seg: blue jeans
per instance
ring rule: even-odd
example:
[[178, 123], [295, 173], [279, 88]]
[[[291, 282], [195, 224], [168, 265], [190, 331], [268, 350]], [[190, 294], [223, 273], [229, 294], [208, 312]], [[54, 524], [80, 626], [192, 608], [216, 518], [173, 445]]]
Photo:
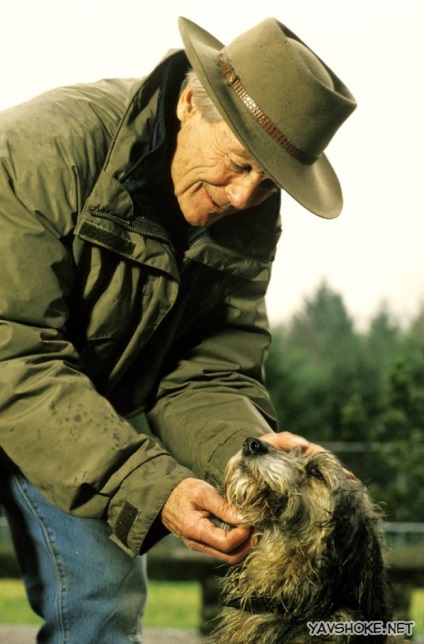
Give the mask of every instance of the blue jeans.
[[144, 557], [131, 558], [108, 538], [111, 532], [110, 528], [99, 520], [78, 518], [65, 514], [50, 504], [25, 477], [20, 474], [2, 471], [0, 475], [0, 502], [5, 508], [28, 597], [33, 610], [45, 620], [38, 634], [37, 642], [48, 644], [117, 644], [141, 641], [141, 619], [147, 595]]

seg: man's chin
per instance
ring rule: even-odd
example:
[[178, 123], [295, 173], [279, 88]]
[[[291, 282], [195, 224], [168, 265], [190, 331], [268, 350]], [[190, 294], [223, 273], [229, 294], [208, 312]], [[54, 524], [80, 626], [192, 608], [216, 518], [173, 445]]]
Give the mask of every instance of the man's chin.
[[192, 226], [197, 227], [210, 227], [210, 226], [226, 217], [230, 213], [205, 213], [193, 212], [195, 213], [184, 214], [183, 212], [184, 217], [188, 223]]

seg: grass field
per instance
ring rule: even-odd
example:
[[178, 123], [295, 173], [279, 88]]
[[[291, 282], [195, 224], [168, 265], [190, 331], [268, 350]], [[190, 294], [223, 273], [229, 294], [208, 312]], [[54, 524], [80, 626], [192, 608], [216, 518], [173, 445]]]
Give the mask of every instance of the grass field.
[[412, 612], [412, 618], [415, 622], [415, 626], [414, 633], [417, 635], [424, 635], [424, 589], [421, 589], [414, 592], [413, 596], [411, 612]]
[[[200, 586], [195, 583], [165, 583], [150, 581], [149, 586], [149, 599], [145, 617], [143, 621], [144, 626], [148, 628], [165, 627], [190, 630], [197, 628], [199, 624], [201, 603]], [[27, 601], [21, 580], [12, 579], [0, 579], [0, 624], [15, 624], [28, 625], [41, 623], [40, 618], [31, 609]]]
[[[193, 583], [169, 583], [149, 581], [149, 600], [145, 617], [143, 621], [144, 626], [148, 628], [174, 628], [188, 630], [196, 629], [199, 625], [201, 601], [199, 584]], [[40, 618], [33, 613], [27, 602], [21, 580], [0, 579], [0, 623], [7, 624], [19, 624], [24, 625], [37, 624], [41, 622]], [[412, 607], [412, 619], [416, 622], [415, 634], [424, 634], [424, 589], [414, 592]]]

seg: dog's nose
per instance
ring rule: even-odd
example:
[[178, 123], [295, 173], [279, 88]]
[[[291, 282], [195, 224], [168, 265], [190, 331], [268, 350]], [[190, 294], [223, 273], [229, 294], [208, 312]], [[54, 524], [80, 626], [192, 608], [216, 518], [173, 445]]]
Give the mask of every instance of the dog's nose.
[[266, 453], [269, 451], [266, 443], [255, 437], [249, 437], [244, 441], [242, 450], [243, 456], [248, 457]]

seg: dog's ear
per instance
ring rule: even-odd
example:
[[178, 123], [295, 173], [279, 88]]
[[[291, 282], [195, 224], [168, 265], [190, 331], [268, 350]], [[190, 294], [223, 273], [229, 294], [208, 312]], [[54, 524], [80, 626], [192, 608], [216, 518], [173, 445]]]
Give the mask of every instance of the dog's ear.
[[360, 613], [361, 619], [370, 621], [377, 620], [390, 621], [390, 614], [388, 603], [387, 582], [382, 550], [382, 541], [379, 528], [380, 516], [370, 502], [362, 485], [357, 481], [349, 481], [344, 489], [335, 493], [335, 506], [326, 547], [327, 562], [330, 568], [328, 572], [337, 591], [334, 596], [340, 598], [338, 608]]

